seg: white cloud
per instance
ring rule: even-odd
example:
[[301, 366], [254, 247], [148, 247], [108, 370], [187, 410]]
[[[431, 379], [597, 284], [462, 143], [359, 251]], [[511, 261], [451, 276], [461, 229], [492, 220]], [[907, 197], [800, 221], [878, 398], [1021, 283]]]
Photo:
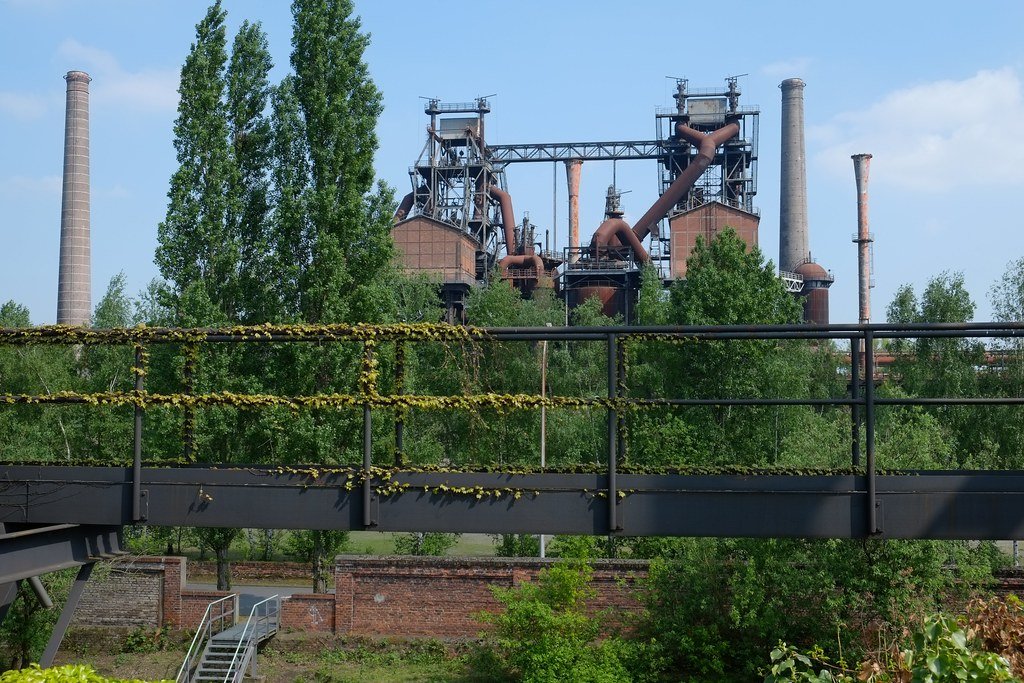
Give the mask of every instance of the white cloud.
[[773, 62], [763, 66], [758, 70], [765, 76], [775, 78], [781, 78], [798, 77], [806, 73], [809, 68], [811, 63], [811, 59], [807, 57], [799, 57], [791, 59]]
[[1024, 138], [1017, 133], [1024, 125], [1024, 100], [1020, 76], [1014, 69], [1007, 67], [997, 70], [983, 70], [964, 80], [946, 80], [923, 84], [895, 91], [862, 110], [841, 113], [825, 125], [808, 128], [808, 142], [819, 150], [813, 155], [827, 170], [843, 177], [848, 176], [851, 167], [850, 154], [867, 152], [873, 154], [871, 182], [924, 192], [945, 192], [954, 187], [1024, 187]]
[[0, 113], [8, 114], [18, 119], [29, 120], [40, 118], [46, 112], [46, 104], [43, 98], [35, 95], [0, 91]]
[[20, 198], [29, 197], [59, 198], [62, 190], [62, 177], [58, 175], [52, 175], [32, 177], [19, 175], [9, 177], [0, 181], [0, 193], [7, 196]]
[[175, 110], [177, 106], [179, 73], [176, 69], [145, 69], [137, 71], [129, 71], [123, 68], [112, 53], [74, 40], [66, 40], [58, 47], [58, 57], [67, 63], [66, 67], [87, 71], [93, 79], [90, 89], [93, 106], [110, 105], [152, 111]]

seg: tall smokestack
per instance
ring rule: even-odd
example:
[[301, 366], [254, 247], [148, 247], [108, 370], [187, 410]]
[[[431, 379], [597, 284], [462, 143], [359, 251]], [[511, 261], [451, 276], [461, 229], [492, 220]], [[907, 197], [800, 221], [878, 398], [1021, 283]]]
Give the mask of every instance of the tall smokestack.
[[780, 237], [779, 270], [794, 272], [798, 266], [809, 258], [807, 216], [803, 94], [805, 84], [800, 78], [789, 78], [779, 84], [782, 91], [781, 132]]
[[582, 161], [581, 159], [565, 160], [568, 190], [569, 210], [569, 229], [570, 263], [575, 263], [579, 258], [579, 191]]
[[855, 176], [857, 193], [858, 229], [857, 236], [854, 240], [858, 245], [859, 305], [859, 322], [864, 325], [870, 321], [870, 246], [872, 239], [869, 229], [868, 202], [868, 185], [871, 154], [856, 154], [851, 157], [854, 163]]
[[89, 75], [81, 71], [69, 71], [64, 78], [67, 84], [60, 250], [57, 307], [57, 324], [87, 325], [91, 315], [90, 177], [89, 167]]

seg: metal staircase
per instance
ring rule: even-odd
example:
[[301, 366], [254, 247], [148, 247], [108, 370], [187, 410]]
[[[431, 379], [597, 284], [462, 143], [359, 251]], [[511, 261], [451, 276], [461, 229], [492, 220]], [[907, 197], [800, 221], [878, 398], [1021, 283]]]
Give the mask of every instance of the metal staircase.
[[[218, 681], [224, 683], [235, 683], [244, 679], [247, 668], [254, 678], [256, 674], [256, 653], [258, 645], [277, 633], [279, 624], [280, 598], [276, 595], [254, 605], [247, 620], [242, 623], [234, 624], [234, 596], [216, 601], [209, 606], [176, 679], [177, 683], [191, 683], [201, 681]], [[233, 602], [227, 612], [222, 605], [227, 599]]]

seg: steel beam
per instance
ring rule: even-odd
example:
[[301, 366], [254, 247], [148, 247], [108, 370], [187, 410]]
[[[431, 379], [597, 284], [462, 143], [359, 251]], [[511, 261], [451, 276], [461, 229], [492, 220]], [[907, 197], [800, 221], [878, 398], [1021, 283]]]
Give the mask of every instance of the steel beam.
[[[641, 475], [618, 472], [616, 486], [626, 496], [617, 502], [617, 534], [628, 536], [709, 536], [859, 538], [868, 536], [868, 477], [849, 475]], [[374, 513], [377, 530], [604, 535], [610, 532], [606, 473], [570, 474], [433, 473], [397, 471], [388, 482], [390, 487], [407, 486], [402, 492], [376, 495]], [[223, 469], [187, 468], [142, 469], [142, 487], [148, 494], [149, 522], [155, 525], [349, 530], [364, 528], [362, 485], [346, 486], [347, 474], [325, 472], [321, 465], [317, 476], [268, 468]], [[914, 471], [899, 475], [875, 475], [878, 538], [997, 539], [1024, 537], [1024, 472], [966, 471]], [[106, 526], [110, 545], [117, 538], [111, 528], [132, 522], [132, 468], [44, 467], [11, 466], [0, 469], [0, 521], [40, 524], [66, 522]], [[95, 553], [84, 549], [76, 555], [65, 549], [66, 544], [51, 544], [48, 556], [31, 561], [18, 572], [9, 572], [6, 554], [0, 583], [61, 567]]]
[[[19, 529], [7, 506], [11, 499], [4, 494], [0, 494], [4, 501], [0, 506], [6, 519], [6, 533], [0, 535], [0, 585], [71, 567], [76, 567], [121, 552], [120, 523], [107, 525], [79, 525], [72, 523], [60, 523], [47, 526], [32, 526]], [[77, 505], [89, 505], [90, 496], [84, 491], [76, 495]], [[83, 515], [65, 509], [60, 515], [67, 520], [72, 520]], [[130, 499], [126, 498], [128, 506], [119, 512], [131, 515]], [[95, 497], [97, 501], [106, 497], [102, 494]], [[130, 478], [127, 490], [130, 494]]]
[[19, 582], [11, 582], [0, 584], [0, 624], [1, 626], [10, 607], [16, 598], [18, 590]]
[[638, 141], [588, 142], [490, 145], [486, 149], [486, 154], [492, 162], [504, 163], [565, 161], [574, 159], [591, 160], [627, 160], [662, 159], [668, 152], [662, 140]]
[[51, 666], [85, 588], [95, 564], [91, 562], [81, 566], [74, 582], [69, 592], [68, 598], [54, 627], [47, 645], [40, 659], [40, 667], [47, 668]]

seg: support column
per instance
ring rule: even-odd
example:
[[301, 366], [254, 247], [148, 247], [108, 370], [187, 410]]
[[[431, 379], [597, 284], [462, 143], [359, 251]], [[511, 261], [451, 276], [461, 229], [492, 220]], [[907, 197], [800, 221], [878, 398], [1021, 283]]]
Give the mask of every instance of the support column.
[[94, 563], [89, 563], [81, 566], [69, 593], [67, 601], [55, 626], [50, 639], [40, 661], [40, 666], [46, 668], [51, 666], [78, 604], [94, 567]]
[[565, 161], [568, 187], [569, 211], [568, 210], [569, 231], [570, 263], [574, 263], [579, 260], [579, 248], [580, 244], [579, 233], [579, 191], [582, 161], [581, 159], [572, 159]]

